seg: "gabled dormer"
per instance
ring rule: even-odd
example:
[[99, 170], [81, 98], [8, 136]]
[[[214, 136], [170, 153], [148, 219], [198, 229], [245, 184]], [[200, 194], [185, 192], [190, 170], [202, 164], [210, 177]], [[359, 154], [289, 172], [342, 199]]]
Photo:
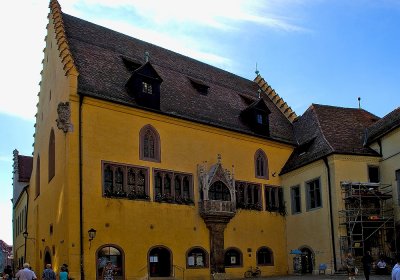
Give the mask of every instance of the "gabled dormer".
[[267, 106], [262, 98], [255, 101], [241, 112], [240, 116], [242, 119], [255, 133], [267, 136], [269, 136], [269, 115], [271, 112]]
[[132, 75], [128, 81], [126, 85], [129, 95], [133, 97], [138, 105], [150, 108], [160, 110], [160, 86], [163, 80], [158, 74], [149, 61], [146, 63], [134, 71]]

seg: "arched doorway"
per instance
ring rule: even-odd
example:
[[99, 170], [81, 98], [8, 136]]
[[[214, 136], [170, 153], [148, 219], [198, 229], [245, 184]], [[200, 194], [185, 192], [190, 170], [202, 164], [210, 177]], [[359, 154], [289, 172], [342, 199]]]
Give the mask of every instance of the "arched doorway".
[[304, 247], [300, 249], [302, 253], [301, 255], [302, 273], [311, 273], [313, 272], [314, 262], [314, 255], [311, 249], [306, 247]]
[[44, 263], [43, 268], [45, 268], [47, 264], [52, 264], [52, 261], [50, 252], [49, 248], [46, 247], [45, 252], [44, 259]]
[[149, 271], [150, 277], [170, 277], [171, 275], [172, 254], [168, 248], [160, 246], [159, 246], [152, 248], [149, 252]]

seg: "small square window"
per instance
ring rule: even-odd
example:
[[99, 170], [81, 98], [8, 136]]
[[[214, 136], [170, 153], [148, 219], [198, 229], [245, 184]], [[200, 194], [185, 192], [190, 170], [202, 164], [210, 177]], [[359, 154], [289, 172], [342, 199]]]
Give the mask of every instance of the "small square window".
[[143, 93], [152, 94], [152, 86], [151, 84], [146, 82], [142, 82], [142, 89]]

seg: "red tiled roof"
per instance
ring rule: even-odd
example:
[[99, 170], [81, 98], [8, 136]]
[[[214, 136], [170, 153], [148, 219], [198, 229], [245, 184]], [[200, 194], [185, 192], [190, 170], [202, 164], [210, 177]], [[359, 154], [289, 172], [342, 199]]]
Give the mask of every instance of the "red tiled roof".
[[367, 128], [380, 119], [378, 117], [362, 109], [337, 107], [317, 104], [312, 104], [300, 118], [294, 124], [296, 137], [299, 145], [294, 151], [280, 173], [283, 174], [322, 158], [330, 154], [343, 154], [373, 156], [378, 156], [380, 155], [370, 148], [363, 145], [366, 127]]
[[369, 127], [367, 130], [367, 143], [371, 143], [376, 140], [397, 128], [400, 127], [400, 107], [399, 107], [394, 110]]
[[[263, 98], [270, 112], [270, 137], [258, 135], [240, 119], [240, 112], [248, 106], [243, 100], [242, 95], [255, 99], [258, 97], [258, 85], [254, 82], [220, 69], [160, 47], [128, 36], [63, 13], [62, 14], [65, 30], [70, 50], [79, 73], [78, 80], [78, 92], [84, 95], [134, 107], [150, 110], [139, 106], [133, 97], [128, 95], [125, 85], [132, 73], [130, 69], [125, 66], [124, 58], [138, 64], [144, 64], [145, 52], [150, 53], [150, 63], [162, 79], [160, 109], [159, 113], [244, 133], [287, 143], [294, 144], [293, 127], [276, 105], [264, 94]], [[191, 80], [201, 81], [209, 87], [207, 95], [199, 94], [193, 86]]]
[[19, 181], [22, 182], [29, 182], [31, 176], [33, 163], [33, 157], [29, 156], [26, 156], [18, 155], [18, 169]]

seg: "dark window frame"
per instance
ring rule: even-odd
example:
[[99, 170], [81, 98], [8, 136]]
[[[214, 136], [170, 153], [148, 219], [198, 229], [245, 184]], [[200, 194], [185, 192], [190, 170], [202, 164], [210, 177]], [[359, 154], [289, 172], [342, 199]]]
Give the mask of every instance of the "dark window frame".
[[[224, 263], [225, 267], [233, 268], [242, 267], [243, 267], [243, 255], [240, 249], [239, 249], [235, 247], [230, 247], [226, 249], [225, 248], [224, 257]], [[238, 264], [232, 264], [229, 260], [229, 264], [227, 261], [228, 257], [230, 257], [226, 255], [231, 252], [236, 252], [237, 254], [238, 260], [239, 260]]]
[[212, 183], [208, 191], [208, 194], [209, 200], [220, 201], [231, 201], [232, 199], [230, 191], [228, 186], [223, 182], [219, 180]]
[[259, 149], [255, 152], [254, 157], [255, 177], [258, 178], [265, 179], [269, 179], [269, 173], [268, 158], [266, 154], [262, 149]]
[[[156, 162], [160, 163], [161, 161], [161, 145], [160, 136], [158, 132], [152, 125], [148, 124], [144, 126], [140, 129], [139, 136], [139, 158], [140, 160]], [[153, 152], [152, 150], [153, 155], [151, 155], [151, 151], [146, 150], [152, 148], [150, 147], [146, 147], [148, 141], [146, 141], [146, 137], [150, 137], [151, 135], [153, 138]]]
[[[95, 262], [94, 262], [96, 266], [96, 279], [101, 279], [101, 273], [99, 269], [99, 253], [105, 248], [112, 248], [117, 250], [121, 254], [117, 255], [107, 255], [110, 256], [120, 256], [120, 263], [122, 272], [120, 273], [116, 272], [119, 274], [121, 274], [117, 276], [122, 278], [120, 279], [125, 279], [125, 254], [123, 249], [119, 246], [115, 244], [103, 244], [103, 245], [99, 247], [96, 251], [95, 256]], [[106, 259], [111, 261], [111, 257], [110, 257]]]
[[[306, 198], [306, 209], [307, 211], [311, 211], [317, 209], [322, 208], [323, 204], [322, 203], [322, 194], [321, 181], [320, 177], [309, 180], [305, 182]], [[314, 182], [318, 182], [318, 186], [314, 186]]]
[[258, 183], [243, 181], [237, 180], [235, 181], [236, 199], [236, 207], [240, 209], [255, 210], [262, 211], [262, 185]]
[[[186, 257], [186, 269], [199, 269], [208, 268], [209, 266], [209, 255], [208, 253], [203, 247], [199, 246], [195, 246], [188, 249], [185, 255]], [[203, 265], [197, 265], [197, 260], [195, 257], [195, 265], [191, 266], [190, 264], [189, 266], [189, 257], [192, 257], [194, 253], [193, 252], [194, 251], [200, 251], [203, 257]], [[197, 255], [200, 253], [196, 252], [195, 253]]]
[[[301, 204], [301, 189], [300, 185], [297, 185], [290, 187], [291, 205], [291, 211], [292, 215], [298, 214], [302, 213]], [[294, 193], [298, 190], [298, 194]]]
[[[273, 252], [269, 247], [265, 246], [258, 248], [256, 253], [257, 265], [260, 266], [274, 266], [274, 256]], [[260, 255], [261, 253], [265, 254], [265, 251], [269, 253], [269, 259], [270, 261], [268, 262], [265, 260], [264, 259], [262, 263], [260, 259]]]
[[[150, 200], [149, 167], [127, 164], [111, 162], [102, 160], [101, 163], [102, 177], [102, 196], [109, 198], [125, 198], [135, 200]], [[123, 179], [122, 184], [122, 188], [115, 190], [116, 175], [115, 175], [117, 171], [122, 171]], [[129, 174], [132, 169], [135, 173], [135, 182], [130, 184]], [[110, 182], [108, 179], [106, 182], [106, 176], [108, 171], [111, 171], [113, 175]], [[110, 186], [106, 183], [111, 183], [111, 186]], [[142, 179], [144, 181], [142, 184]], [[140, 175], [141, 177], [137, 176]]]
[[271, 212], [275, 212], [279, 213], [284, 216], [285, 214], [286, 216], [286, 210], [285, 203], [283, 195], [283, 188], [279, 186], [269, 185], [264, 185], [265, 210]]
[[[380, 171], [379, 166], [375, 165], [369, 165], [367, 166], [368, 176], [368, 181], [372, 183], [379, 183], [380, 181]], [[372, 169], [373, 170], [376, 170], [376, 174], [371, 174]], [[376, 175], [376, 179], [375, 177]]]
[[[194, 189], [193, 174], [184, 172], [163, 169], [153, 168], [153, 198], [155, 202], [165, 202], [170, 203], [179, 204], [194, 205]], [[180, 193], [178, 196], [176, 193], [176, 185], [177, 179], [180, 183]], [[158, 184], [158, 179], [160, 181]]]

